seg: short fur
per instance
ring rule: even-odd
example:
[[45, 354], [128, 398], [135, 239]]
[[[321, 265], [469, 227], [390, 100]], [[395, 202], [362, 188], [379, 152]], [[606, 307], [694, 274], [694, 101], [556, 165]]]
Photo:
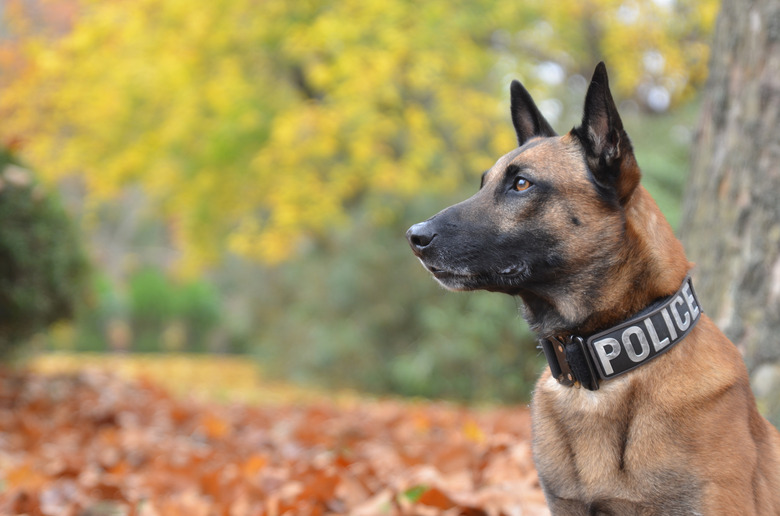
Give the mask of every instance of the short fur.
[[[520, 147], [501, 157], [483, 177], [483, 185], [474, 196], [409, 229], [407, 237], [415, 254], [441, 284], [452, 290], [490, 290], [522, 297], [526, 318], [540, 337], [571, 334], [589, 336], [627, 319], [660, 298], [671, 295], [680, 287], [690, 268], [681, 244], [651, 197], [639, 183], [641, 174], [609, 89], [605, 66], [598, 64], [586, 96], [582, 125], [558, 137], [521, 84], [515, 81], [511, 87], [511, 114]], [[780, 515], [780, 433], [758, 413], [741, 354], [705, 314], [697, 325], [682, 342], [657, 359], [615, 379], [601, 382], [599, 391], [562, 386], [545, 370], [537, 384], [532, 403], [535, 463], [552, 515]]]

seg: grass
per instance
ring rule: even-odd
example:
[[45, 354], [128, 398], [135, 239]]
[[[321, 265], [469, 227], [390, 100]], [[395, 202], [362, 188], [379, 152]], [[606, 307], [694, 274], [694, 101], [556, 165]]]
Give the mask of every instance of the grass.
[[331, 392], [264, 379], [260, 368], [252, 359], [240, 356], [187, 354], [126, 354], [70, 353], [57, 352], [37, 355], [27, 363], [27, 368], [34, 372], [51, 375], [60, 374], [74, 374], [84, 370], [96, 370], [117, 375], [125, 379], [148, 382], [161, 387], [175, 396], [220, 402], [236, 402], [254, 404], [274, 404], [309, 403], [328, 398], [332, 400], [347, 402], [357, 398], [357, 394], [347, 391]]

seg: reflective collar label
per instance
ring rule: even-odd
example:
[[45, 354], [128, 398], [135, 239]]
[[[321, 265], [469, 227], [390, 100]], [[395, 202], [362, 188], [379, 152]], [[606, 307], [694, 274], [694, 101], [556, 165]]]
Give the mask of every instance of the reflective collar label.
[[686, 277], [680, 289], [660, 306], [651, 312], [627, 321], [587, 339], [587, 347], [602, 379], [610, 379], [637, 367], [668, 350], [685, 337], [699, 320], [701, 313], [700, 305], [693, 289], [690, 277]]

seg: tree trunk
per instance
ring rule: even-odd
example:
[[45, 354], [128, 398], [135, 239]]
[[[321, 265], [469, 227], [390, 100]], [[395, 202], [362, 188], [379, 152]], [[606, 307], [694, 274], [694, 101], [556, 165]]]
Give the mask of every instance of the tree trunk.
[[780, 426], [780, 0], [724, 0], [716, 26], [710, 65], [710, 76], [705, 90], [699, 128], [685, 200], [681, 235], [690, 259], [697, 264], [693, 274], [696, 288], [705, 310], [742, 352], [762, 411], [776, 426]]

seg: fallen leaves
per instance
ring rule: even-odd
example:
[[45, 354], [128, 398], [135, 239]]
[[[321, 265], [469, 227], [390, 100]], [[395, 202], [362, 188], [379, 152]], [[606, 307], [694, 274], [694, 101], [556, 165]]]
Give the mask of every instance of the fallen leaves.
[[151, 383], [128, 381], [109, 374], [94, 372], [56, 376], [0, 372], [0, 514], [60, 515], [185, 516], [378, 515], [548, 515], [529, 452], [529, 415], [524, 408], [468, 409], [450, 404], [394, 401], [311, 402], [301, 405], [226, 405], [174, 398]]

